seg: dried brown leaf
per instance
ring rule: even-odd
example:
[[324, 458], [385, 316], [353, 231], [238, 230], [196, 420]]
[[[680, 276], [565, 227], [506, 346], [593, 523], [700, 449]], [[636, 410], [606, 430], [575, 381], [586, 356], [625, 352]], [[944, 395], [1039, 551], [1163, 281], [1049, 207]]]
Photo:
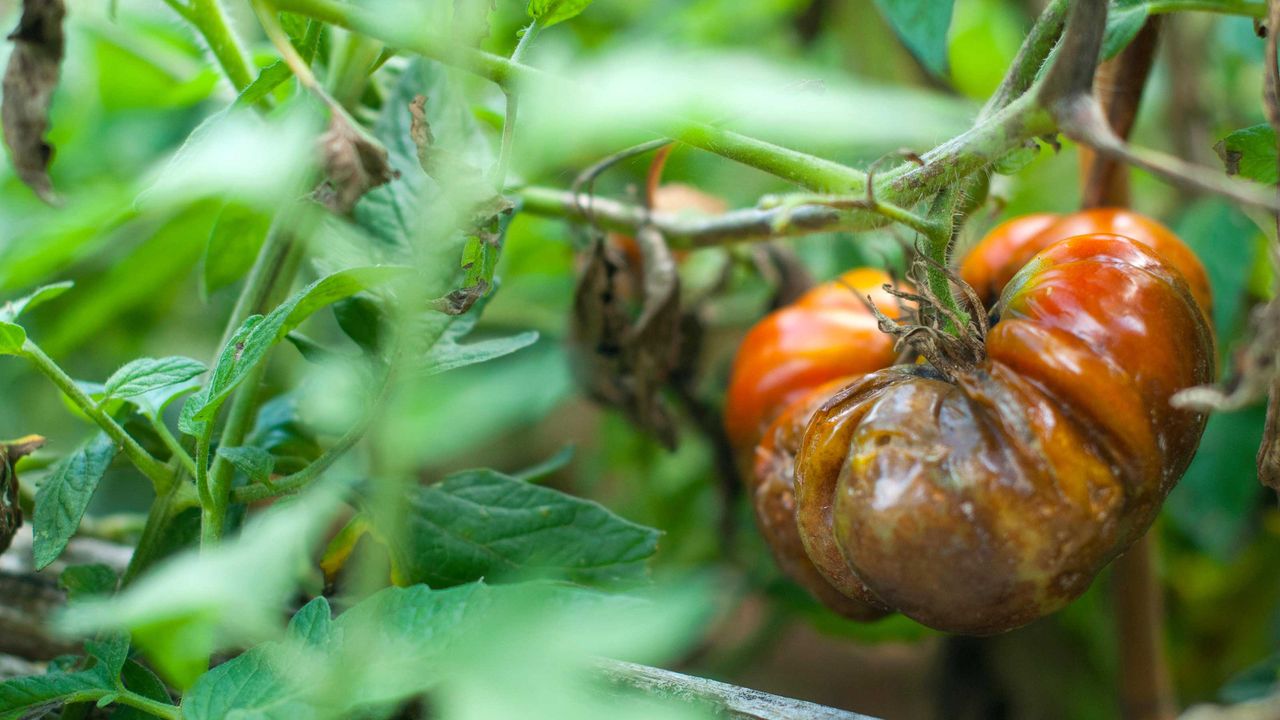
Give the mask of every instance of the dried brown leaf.
[[661, 394], [681, 359], [681, 324], [679, 282], [673, 257], [660, 233], [648, 226], [635, 235], [643, 257], [643, 289], [639, 315], [633, 318], [624, 293], [624, 264], [604, 242], [595, 242], [576, 288], [572, 335], [580, 371], [579, 376], [588, 394], [601, 403], [621, 410], [635, 425], [651, 433], [669, 449], [676, 444], [675, 426]]
[[0, 122], [19, 178], [47, 203], [53, 204], [58, 201], [47, 171], [53, 156], [53, 148], [45, 139], [48, 123], [48, 113], [53, 93], [57, 85], [64, 48], [63, 20], [65, 15], [63, 0], [24, 0], [22, 16], [16, 28], [7, 38], [15, 43], [3, 80], [3, 101], [0, 105]]
[[22, 524], [23, 520], [22, 510], [19, 504], [19, 491], [18, 478], [13, 467], [19, 459], [33, 452], [45, 443], [43, 437], [32, 435], [13, 442], [0, 444], [0, 553], [4, 552], [9, 546], [15, 534]]
[[335, 110], [332, 115], [328, 129], [318, 139], [326, 179], [316, 191], [317, 199], [336, 214], [348, 214], [367, 191], [388, 182], [396, 177], [396, 172], [390, 165], [386, 148], [351, 122], [344, 114]]

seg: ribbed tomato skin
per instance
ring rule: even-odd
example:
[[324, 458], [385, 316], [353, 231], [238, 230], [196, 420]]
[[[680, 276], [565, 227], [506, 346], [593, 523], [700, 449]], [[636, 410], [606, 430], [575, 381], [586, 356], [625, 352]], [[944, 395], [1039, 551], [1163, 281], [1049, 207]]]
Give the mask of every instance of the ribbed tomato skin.
[[1129, 238], [1153, 250], [1182, 275], [1194, 297], [1208, 316], [1212, 313], [1212, 298], [1207, 274], [1195, 254], [1167, 227], [1158, 221], [1131, 210], [1119, 208], [1097, 208], [1060, 216], [1049, 214], [1034, 214], [1013, 219], [994, 228], [968, 253], [960, 267], [961, 277], [972, 286], [986, 302], [994, 301], [1002, 289], [1034, 255], [1057, 242], [1076, 236], [1094, 234], [1111, 234]]
[[870, 295], [876, 306], [889, 317], [898, 317], [898, 302], [881, 288], [892, 281], [888, 274], [880, 270], [861, 268], [845, 272], [838, 280], [817, 285], [792, 304], [770, 314], [752, 327], [741, 343], [732, 368], [724, 413], [726, 432], [736, 448], [751, 448], [759, 441], [765, 428], [789, 405], [813, 389], [832, 380], [873, 371], [891, 365], [895, 357], [892, 339], [879, 330], [876, 319], [856, 295]]
[[1168, 401], [1177, 390], [1213, 380], [1214, 347], [1205, 315], [1178, 267], [1142, 242], [1113, 235], [1091, 234], [1057, 242], [1037, 254], [1006, 287], [996, 308], [999, 320], [986, 339], [987, 360], [945, 378], [927, 365], [901, 366], [872, 373], [836, 393], [817, 411], [804, 433], [795, 466], [798, 532], [815, 567], [841, 594], [864, 601], [870, 598], [937, 629], [982, 635], [1007, 630], [1057, 610], [1085, 590], [1099, 570], [1143, 533], [1194, 453], [1206, 420], [1203, 415], [1173, 408]]

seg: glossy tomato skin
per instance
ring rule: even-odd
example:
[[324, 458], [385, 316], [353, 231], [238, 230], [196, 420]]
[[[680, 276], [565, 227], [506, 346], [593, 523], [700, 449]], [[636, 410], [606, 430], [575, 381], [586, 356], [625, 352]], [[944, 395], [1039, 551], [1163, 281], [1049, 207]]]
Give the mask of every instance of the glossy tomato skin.
[[993, 302], [1007, 283], [1034, 255], [1057, 242], [1075, 236], [1093, 234], [1111, 234], [1126, 237], [1150, 248], [1182, 274], [1197, 302], [1209, 317], [1212, 311], [1212, 298], [1207, 274], [1194, 253], [1168, 228], [1158, 221], [1127, 209], [1115, 208], [1097, 208], [1061, 216], [1046, 214], [1030, 215], [1014, 219], [994, 228], [967, 255], [960, 267], [961, 277], [973, 287], [985, 302]]
[[838, 280], [818, 285], [789, 306], [768, 315], [750, 330], [740, 346], [732, 369], [725, 409], [725, 427], [733, 446], [744, 450], [753, 447], [760, 439], [765, 428], [788, 406], [816, 387], [832, 380], [888, 367], [895, 359], [892, 339], [879, 330], [876, 319], [856, 295], [870, 295], [878, 308], [891, 318], [899, 315], [898, 300], [881, 289], [892, 280], [884, 271], [864, 268], [847, 272]]
[[1172, 408], [1168, 400], [1177, 390], [1212, 381], [1214, 345], [1206, 319], [1179, 270], [1144, 244], [1112, 235], [1087, 235], [1057, 243], [1037, 255], [1006, 288], [996, 308], [1001, 319], [986, 339], [988, 360], [947, 380], [927, 365], [902, 366], [871, 373], [835, 394], [816, 412], [803, 437], [796, 462], [797, 530], [816, 569], [842, 594], [863, 600], [868, 596], [933, 628], [984, 635], [1011, 629], [1056, 610], [1083, 593], [1099, 570], [1143, 533], [1196, 450], [1205, 416]]
[[858, 597], [851, 597], [837, 589], [824, 578], [807, 555], [796, 522], [795, 487], [795, 459], [809, 421], [816, 410], [843, 387], [857, 380], [859, 376], [849, 376], [824, 383], [789, 405], [767, 429], [755, 451], [754, 464], [748, 483], [757, 524], [766, 540], [776, 561], [785, 574], [807, 590], [827, 607], [841, 615], [860, 621], [871, 621], [891, 612], [881, 601], [868, 593]]

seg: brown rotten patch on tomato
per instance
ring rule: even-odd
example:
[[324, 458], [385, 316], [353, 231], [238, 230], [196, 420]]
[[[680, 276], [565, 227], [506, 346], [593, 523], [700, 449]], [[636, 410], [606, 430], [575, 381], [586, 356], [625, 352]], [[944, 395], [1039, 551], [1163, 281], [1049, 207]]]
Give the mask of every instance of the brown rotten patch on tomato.
[[1098, 571], [1144, 533], [1195, 452], [1206, 416], [1171, 406], [1173, 393], [1213, 378], [1213, 339], [1205, 318], [1181, 273], [1143, 244], [1113, 235], [1091, 235], [1060, 242], [1041, 252], [1015, 277], [996, 307], [1000, 320], [985, 339], [986, 358], [970, 366], [952, 364], [945, 376], [926, 364], [875, 371], [831, 398], [809, 423], [796, 463], [797, 525], [810, 559], [832, 585], [853, 598], [871, 597], [933, 628], [981, 635], [1008, 630], [1052, 612], [1082, 594]]

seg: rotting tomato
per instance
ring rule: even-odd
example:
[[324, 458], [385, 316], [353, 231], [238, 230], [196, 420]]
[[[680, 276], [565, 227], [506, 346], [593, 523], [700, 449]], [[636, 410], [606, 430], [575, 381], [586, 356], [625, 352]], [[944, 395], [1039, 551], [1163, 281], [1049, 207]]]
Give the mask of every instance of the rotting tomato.
[[744, 338], [733, 364], [725, 409], [725, 427], [735, 448], [752, 448], [783, 409], [817, 387], [836, 379], [861, 374], [889, 366], [895, 359], [893, 339], [879, 330], [877, 321], [862, 299], [869, 295], [877, 307], [890, 318], [899, 316], [899, 301], [882, 288], [893, 281], [886, 272], [863, 267], [844, 273], [839, 279], [813, 287], [792, 304], [770, 314], [754, 326]]
[[758, 522], [779, 564], [787, 574], [839, 614], [866, 621], [886, 614], [885, 608], [844, 597], [827, 583], [807, 558], [795, 522], [794, 459], [805, 428], [815, 409], [836, 391], [862, 374], [892, 365], [895, 357], [892, 339], [879, 330], [876, 319], [859, 297], [870, 296], [880, 311], [891, 318], [900, 315], [899, 300], [882, 289], [892, 278], [881, 270], [864, 268], [846, 272], [838, 280], [815, 286], [794, 303], [767, 316], [750, 331], [742, 343], [733, 368], [725, 414], [726, 430], [746, 465], [749, 489]]
[[1158, 221], [1130, 210], [1118, 208], [1097, 208], [1060, 216], [1052, 214], [1032, 214], [1010, 220], [991, 230], [967, 255], [960, 267], [960, 276], [975, 289], [984, 302], [993, 302], [1007, 283], [1035, 254], [1055, 243], [1074, 236], [1099, 233], [1123, 236], [1149, 247], [1182, 274], [1196, 300], [1207, 315], [1211, 315], [1212, 303], [1209, 281], [1204, 268], [1191, 250], [1168, 228]]
[[870, 373], [831, 396], [817, 411], [804, 432], [795, 464], [797, 528], [808, 558], [820, 574], [844, 596], [897, 610], [928, 626], [952, 632], [987, 634], [1009, 630], [1056, 610], [1083, 593], [1099, 570], [1143, 534], [1196, 450], [1206, 417], [1169, 405], [1174, 392], [1213, 380], [1214, 340], [1196, 296], [1169, 253], [1156, 254], [1147, 243], [1113, 235], [1093, 234], [1062, 240], [1040, 251], [1005, 288], [995, 309], [1000, 319], [985, 336], [966, 339], [980, 345], [986, 358], [975, 364], [953, 363], [935, 354], [931, 363], [900, 366]]

